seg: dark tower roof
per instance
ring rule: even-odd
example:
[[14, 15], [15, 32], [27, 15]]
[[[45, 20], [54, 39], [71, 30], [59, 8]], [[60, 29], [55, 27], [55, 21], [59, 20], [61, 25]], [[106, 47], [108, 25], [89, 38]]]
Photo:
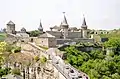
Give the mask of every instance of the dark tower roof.
[[69, 26], [68, 25], [67, 20], [65, 14], [65, 12], [63, 12], [64, 16], [63, 21], [62, 20], [61, 25]]
[[85, 17], [84, 17], [82, 25], [85, 26], [86, 26], [86, 22]]
[[26, 30], [23, 26], [21, 29], [21, 32], [26, 32]]
[[83, 22], [81, 28], [86, 28], [87, 30], [87, 25], [84, 15], [82, 16], [84, 17]]
[[42, 24], [40, 19], [40, 24], [38, 30], [41, 30], [39, 31], [43, 30]]
[[6, 24], [9, 25], [15, 25], [11, 20]]

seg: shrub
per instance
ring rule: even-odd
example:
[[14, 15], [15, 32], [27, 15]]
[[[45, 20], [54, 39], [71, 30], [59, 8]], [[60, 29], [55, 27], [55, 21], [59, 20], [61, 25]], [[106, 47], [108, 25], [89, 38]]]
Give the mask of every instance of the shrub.
[[12, 71], [12, 74], [16, 75], [20, 75], [20, 69], [16, 68], [15, 67]]
[[36, 62], [40, 60], [41, 59], [37, 56], [35, 56], [34, 59]]
[[21, 51], [21, 47], [15, 47], [12, 49], [12, 53], [16, 53]]

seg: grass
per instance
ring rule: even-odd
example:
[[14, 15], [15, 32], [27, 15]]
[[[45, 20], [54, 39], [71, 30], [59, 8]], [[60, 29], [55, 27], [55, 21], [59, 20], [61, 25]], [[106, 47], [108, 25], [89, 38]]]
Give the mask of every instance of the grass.
[[0, 41], [1, 41], [5, 40], [6, 36], [6, 34], [4, 33], [0, 33]]
[[41, 48], [46, 50], [50, 48], [43, 46], [38, 46]]

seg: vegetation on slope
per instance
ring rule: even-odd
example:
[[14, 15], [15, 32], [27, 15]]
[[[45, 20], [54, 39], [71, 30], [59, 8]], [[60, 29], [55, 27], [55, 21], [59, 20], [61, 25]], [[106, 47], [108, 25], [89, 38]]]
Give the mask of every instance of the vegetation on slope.
[[30, 32], [30, 37], [36, 37], [40, 35], [40, 31], [39, 30], [35, 30]]
[[0, 33], [0, 41], [1, 41], [5, 40], [6, 36], [6, 34], [4, 33]]
[[100, 34], [101, 37], [105, 37], [109, 38], [114, 37], [119, 37], [120, 39], [120, 30], [112, 30], [114, 31], [108, 34]]
[[115, 48], [116, 50], [111, 54], [107, 55], [105, 51], [99, 50], [93, 50], [90, 52], [82, 52], [78, 50], [75, 46], [72, 46], [65, 48], [66, 54], [67, 58], [66, 56], [66, 61], [70, 63], [71, 65], [75, 67], [79, 70], [84, 72], [88, 74], [91, 79], [120, 79], [120, 56], [118, 48], [120, 47], [120, 39], [118, 38], [112, 38], [107, 42], [104, 43], [106, 44], [102, 44], [106, 47], [104, 48], [112, 47], [110, 48]]

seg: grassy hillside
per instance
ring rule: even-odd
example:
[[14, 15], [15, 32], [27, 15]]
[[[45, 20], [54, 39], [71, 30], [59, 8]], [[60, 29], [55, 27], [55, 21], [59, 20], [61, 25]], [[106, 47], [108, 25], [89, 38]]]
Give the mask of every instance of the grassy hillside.
[[6, 34], [4, 33], [0, 33], [0, 41], [2, 41], [6, 38]]
[[100, 34], [100, 36], [104, 38], [105, 37], [109, 38], [113, 37], [117, 37], [120, 38], [120, 30], [117, 30], [108, 34]]

